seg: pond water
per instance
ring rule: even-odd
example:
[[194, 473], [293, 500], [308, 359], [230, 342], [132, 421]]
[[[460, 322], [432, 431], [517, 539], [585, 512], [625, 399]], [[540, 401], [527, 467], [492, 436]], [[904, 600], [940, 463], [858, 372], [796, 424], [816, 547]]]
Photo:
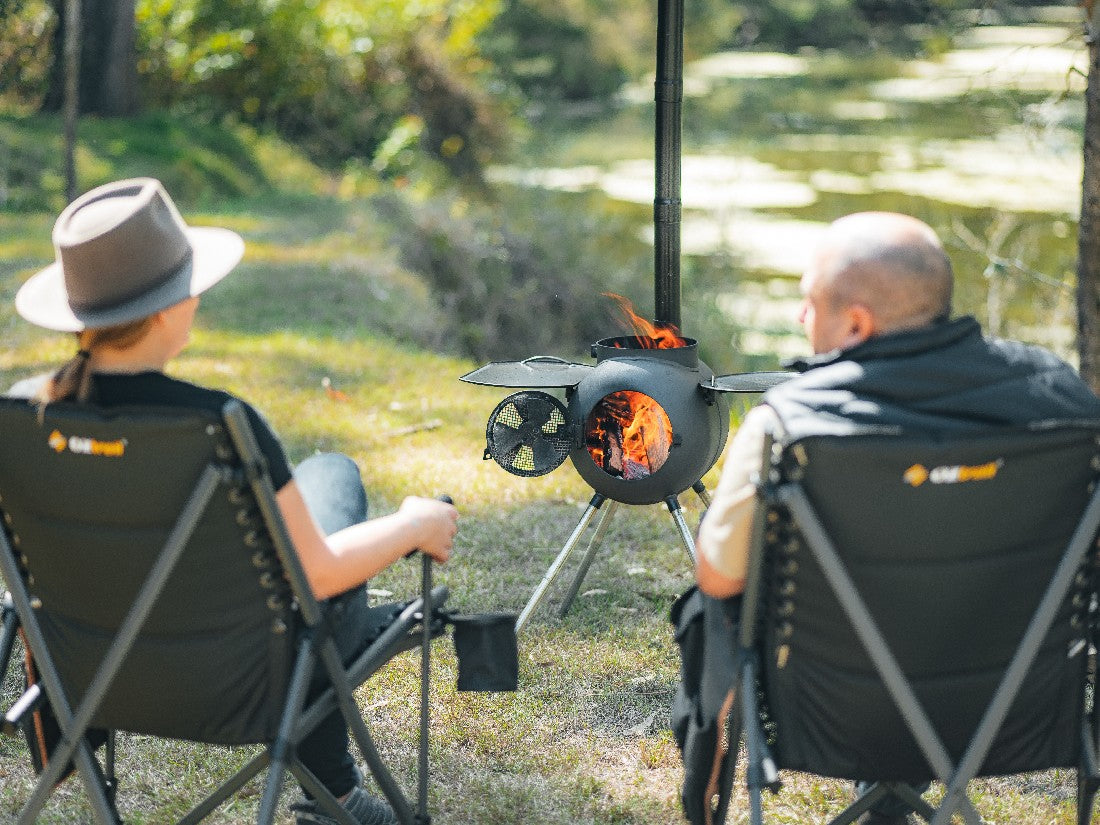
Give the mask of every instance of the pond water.
[[[682, 169], [684, 292], [694, 290], [687, 261], [703, 261], [723, 274], [707, 297], [735, 330], [732, 348], [741, 355], [737, 368], [768, 368], [783, 358], [808, 351], [797, 326], [798, 278], [822, 229], [831, 220], [853, 210], [884, 209], [913, 213], [936, 228], [952, 256], [957, 273], [956, 312], [975, 314], [992, 333], [1043, 344], [1074, 361], [1076, 227], [1080, 196], [1086, 53], [1075, 8], [1037, 24], [975, 27], [939, 58], [900, 62], [884, 56], [854, 58], [831, 53], [777, 54], [737, 52], [711, 55], [685, 65]], [[496, 181], [563, 191], [598, 191], [617, 204], [637, 207], [637, 232], [652, 242], [651, 207], [654, 187], [652, 81], [623, 90], [621, 107], [603, 116], [570, 121], [564, 130], [542, 130], [527, 152], [531, 165], [493, 169]], [[691, 334], [685, 297], [685, 333]]]

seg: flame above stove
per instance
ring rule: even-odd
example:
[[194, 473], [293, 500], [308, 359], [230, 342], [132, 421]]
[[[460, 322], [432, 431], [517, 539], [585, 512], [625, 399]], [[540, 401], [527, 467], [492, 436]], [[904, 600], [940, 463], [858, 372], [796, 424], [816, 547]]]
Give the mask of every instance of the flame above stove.
[[[649, 349], [669, 349], [687, 346], [688, 341], [680, 335], [677, 327], [673, 325], [659, 325], [647, 320], [635, 312], [630, 301], [624, 297], [613, 293], [603, 293], [605, 297], [610, 298], [618, 304], [624, 321], [635, 334], [629, 341], [632, 348]], [[617, 340], [611, 345], [624, 348], [629, 345]]]

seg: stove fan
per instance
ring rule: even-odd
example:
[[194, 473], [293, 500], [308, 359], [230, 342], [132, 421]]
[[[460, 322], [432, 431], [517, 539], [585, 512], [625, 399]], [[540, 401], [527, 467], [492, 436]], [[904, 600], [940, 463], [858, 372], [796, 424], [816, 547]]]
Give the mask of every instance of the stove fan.
[[546, 474], [560, 466], [572, 450], [573, 441], [564, 406], [557, 398], [544, 392], [536, 391], [521, 391], [508, 396], [494, 410], [487, 421], [485, 460], [491, 458], [506, 471], [520, 477], [534, 477]]

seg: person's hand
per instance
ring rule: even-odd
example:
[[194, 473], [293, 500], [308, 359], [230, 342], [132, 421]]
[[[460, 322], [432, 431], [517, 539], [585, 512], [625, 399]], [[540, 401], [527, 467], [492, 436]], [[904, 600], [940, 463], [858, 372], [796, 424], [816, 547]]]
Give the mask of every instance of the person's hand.
[[437, 499], [410, 496], [403, 500], [398, 512], [404, 517], [415, 534], [414, 539], [417, 549], [431, 557], [434, 561], [445, 562], [450, 558], [453, 544], [453, 539], [457, 531], [458, 510], [451, 504]]

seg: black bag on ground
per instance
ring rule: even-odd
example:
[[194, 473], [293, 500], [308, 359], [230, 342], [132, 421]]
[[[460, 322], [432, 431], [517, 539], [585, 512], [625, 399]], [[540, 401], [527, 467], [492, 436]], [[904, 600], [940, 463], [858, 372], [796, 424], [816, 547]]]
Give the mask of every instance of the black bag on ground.
[[[722, 707], [735, 682], [738, 670], [738, 653], [736, 643], [736, 629], [740, 611], [740, 596], [722, 600], [710, 598], [693, 586], [677, 598], [670, 612], [675, 641], [680, 653], [681, 677], [672, 702], [670, 723], [683, 762], [684, 772], [681, 800], [685, 816], [693, 825], [723, 821], [730, 797], [720, 789], [729, 789], [729, 777], [735, 766], [737, 752], [720, 754], [723, 734], [720, 718]], [[717, 758], [720, 758], [719, 799], [707, 799], [706, 792]]]
[[451, 615], [448, 620], [454, 627], [453, 639], [458, 663], [457, 690], [478, 692], [513, 691], [518, 690], [518, 647], [515, 629], [516, 615], [508, 613], [481, 613], [464, 615]]

